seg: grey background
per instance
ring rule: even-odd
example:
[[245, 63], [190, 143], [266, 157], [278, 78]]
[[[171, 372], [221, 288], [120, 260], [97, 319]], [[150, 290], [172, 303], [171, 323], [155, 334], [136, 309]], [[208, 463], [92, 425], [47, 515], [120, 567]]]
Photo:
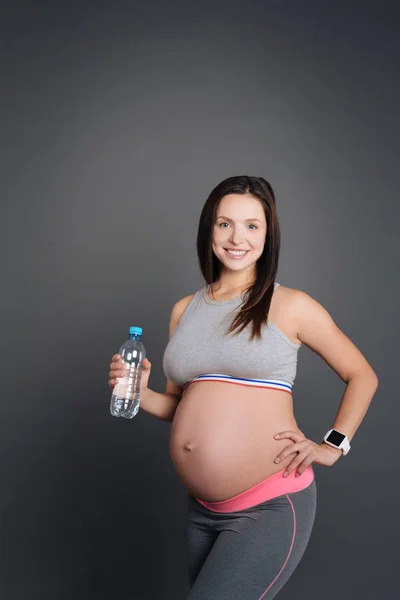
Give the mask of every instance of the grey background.
[[[399, 407], [395, 378], [398, 361], [398, 293], [399, 21], [395, 2], [237, 1], [222, 3], [153, 2], [5, 3], [2, 10], [2, 135], [2, 295], [2, 358], [0, 595], [4, 600], [185, 598], [188, 591], [185, 544], [185, 491], [173, 471], [169, 456], [169, 426], [142, 411], [130, 422], [109, 415], [108, 364], [125, 338], [128, 325], [141, 325], [152, 369], [150, 387], [159, 392], [166, 391], [161, 359], [167, 342], [170, 311], [175, 301], [203, 286], [194, 246], [200, 212], [210, 190], [225, 177], [242, 173], [269, 178], [275, 190], [282, 233], [281, 259], [277, 282], [304, 290], [320, 302], [366, 357], [379, 377], [379, 388], [348, 456], [329, 469], [315, 466], [318, 489], [318, 511], [312, 538], [303, 560], [278, 598], [372, 599], [392, 596], [397, 587], [399, 471], [397, 446]], [[293, 392], [298, 423], [307, 436], [318, 442], [333, 422], [345, 386], [321, 358], [305, 347], [299, 353], [298, 374]]]

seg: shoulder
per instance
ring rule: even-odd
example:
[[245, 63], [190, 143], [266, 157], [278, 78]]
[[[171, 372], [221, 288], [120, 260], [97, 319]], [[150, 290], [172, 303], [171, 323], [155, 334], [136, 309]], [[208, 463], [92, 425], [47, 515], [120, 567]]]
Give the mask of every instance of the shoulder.
[[187, 306], [194, 297], [196, 292], [192, 294], [190, 294], [178, 300], [174, 305], [172, 311], [175, 312], [183, 312], [186, 308]]
[[275, 309], [279, 314], [284, 316], [288, 321], [295, 321], [296, 317], [297, 306], [299, 294], [303, 293], [299, 290], [292, 288], [280, 284], [275, 290], [273, 296], [276, 300], [275, 304], [277, 308]]
[[302, 290], [295, 288], [291, 288], [283, 286], [279, 286], [277, 290], [281, 290], [281, 302], [296, 327], [298, 333], [302, 330], [318, 325], [318, 323], [327, 325], [329, 323], [333, 324], [333, 319], [325, 308], [314, 298], [309, 294]]
[[298, 290], [279, 284], [275, 290], [272, 297], [272, 301], [269, 313], [269, 319], [295, 343], [301, 343], [301, 342], [297, 335], [298, 331], [296, 313], [297, 315], [296, 302], [297, 294]]
[[277, 292], [281, 289], [279, 300], [279, 308], [284, 317], [298, 341], [306, 345], [311, 349], [318, 352], [323, 351], [322, 345], [332, 343], [334, 335], [337, 335], [338, 329], [328, 311], [314, 298], [301, 289], [279, 286]]
[[280, 294], [280, 300], [281, 300], [291, 307], [294, 313], [306, 307], [310, 307], [314, 304], [318, 304], [318, 302], [309, 294], [302, 290], [295, 288], [291, 288], [280, 284], [277, 288], [275, 293]]
[[299, 324], [308, 322], [311, 324], [317, 320], [327, 321], [332, 319], [328, 312], [314, 297], [302, 290], [294, 288], [287, 288], [287, 295], [291, 310], [296, 320]]
[[169, 329], [169, 333], [170, 337], [180, 321], [180, 320], [188, 305], [195, 295], [196, 292], [186, 296], [177, 301], [173, 306], [171, 311]]
[[291, 299], [292, 313], [295, 319], [297, 336], [302, 342], [324, 359], [327, 364], [347, 383], [354, 375], [364, 372], [372, 372], [376, 376], [362, 353], [343, 331], [337, 325], [328, 310], [309, 294], [301, 290], [294, 289], [290, 291]]
[[171, 312], [171, 322], [177, 323], [185, 311], [187, 307], [190, 302], [195, 296], [196, 292], [188, 295], [178, 300], [173, 306]]
[[297, 336], [299, 340], [321, 356], [332, 366], [332, 354], [344, 356], [348, 356], [348, 349], [352, 345], [350, 341], [339, 328], [331, 315], [325, 307], [313, 297], [309, 294], [302, 290], [296, 289], [290, 289], [290, 311], [296, 331]]
[[309, 294], [302, 290], [279, 285], [274, 294], [276, 301], [273, 315], [291, 334], [292, 340], [301, 343], [309, 344], [311, 340], [316, 334], [320, 325], [325, 329], [329, 324], [333, 324], [332, 318], [323, 306]]

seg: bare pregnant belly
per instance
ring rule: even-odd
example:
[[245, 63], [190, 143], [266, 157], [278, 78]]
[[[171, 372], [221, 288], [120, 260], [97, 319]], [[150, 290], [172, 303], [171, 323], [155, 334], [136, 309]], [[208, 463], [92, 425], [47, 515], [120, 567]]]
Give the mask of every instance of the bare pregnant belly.
[[190, 384], [184, 394], [176, 410], [170, 433], [170, 449], [171, 459], [178, 476], [189, 493], [205, 501], [221, 501], [235, 496], [284, 468], [294, 458], [293, 454], [278, 464], [274, 464], [274, 459], [282, 448], [294, 443], [290, 440], [275, 440], [273, 436], [278, 432], [289, 429], [299, 431], [293, 412], [292, 394], [283, 391], [230, 384], [223, 382], [201, 381]]

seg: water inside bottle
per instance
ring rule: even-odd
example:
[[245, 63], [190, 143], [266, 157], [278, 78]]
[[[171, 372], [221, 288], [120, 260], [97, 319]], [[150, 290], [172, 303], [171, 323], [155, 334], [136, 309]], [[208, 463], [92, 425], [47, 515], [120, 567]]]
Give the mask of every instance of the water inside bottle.
[[120, 379], [114, 388], [111, 400], [110, 412], [113, 416], [118, 417], [133, 418], [137, 413], [139, 409], [140, 399], [140, 367], [138, 367], [133, 363], [130, 364], [126, 363], [125, 368], [125, 376]]
[[111, 410], [111, 414], [116, 417], [124, 417], [129, 419], [134, 417], [137, 413], [139, 409], [140, 403], [140, 399], [127, 399], [123, 397], [112, 394]]

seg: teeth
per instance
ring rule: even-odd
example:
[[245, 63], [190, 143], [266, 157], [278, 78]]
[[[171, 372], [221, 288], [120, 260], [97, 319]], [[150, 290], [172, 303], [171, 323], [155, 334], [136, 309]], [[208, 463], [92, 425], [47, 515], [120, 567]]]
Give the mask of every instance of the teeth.
[[246, 253], [246, 251], [233, 251], [227, 250], [230, 254], [237, 255], [242, 255]]

